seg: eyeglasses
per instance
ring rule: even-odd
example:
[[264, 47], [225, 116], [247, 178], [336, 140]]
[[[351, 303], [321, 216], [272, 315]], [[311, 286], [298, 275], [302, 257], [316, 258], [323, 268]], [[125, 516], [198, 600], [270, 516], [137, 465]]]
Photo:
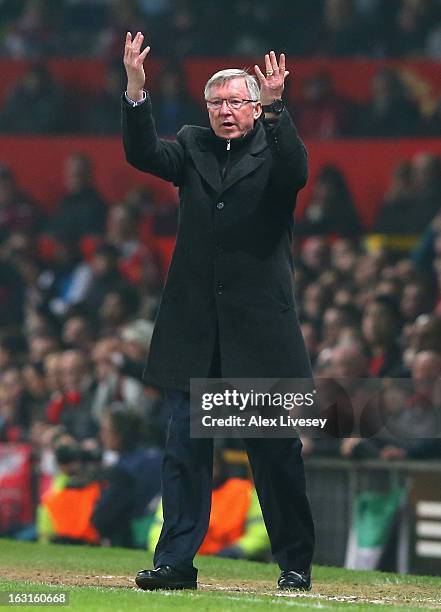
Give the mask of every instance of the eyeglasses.
[[207, 108], [215, 110], [220, 110], [224, 101], [230, 109], [238, 110], [244, 105], [250, 103], [254, 103], [258, 100], [245, 99], [233, 98], [231, 99], [222, 99], [206, 100]]

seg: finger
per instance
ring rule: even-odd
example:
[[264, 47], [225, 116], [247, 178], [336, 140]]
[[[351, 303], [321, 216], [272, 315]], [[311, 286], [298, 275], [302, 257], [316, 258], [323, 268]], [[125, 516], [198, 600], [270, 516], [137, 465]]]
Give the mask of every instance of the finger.
[[127, 32], [126, 36], [124, 52], [124, 59], [128, 59], [129, 53], [131, 49], [131, 47], [132, 37], [130, 32]]
[[290, 72], [285, 70], [284, 75], [284, 80], [290, 73]]
[[258, 65], [255, 65], [254, 68], [255, 73], [259, 81], [262, 83], [265, 81], [265, 77], [263, 73], [261, 71]]
[[142, 63], [143, 63], [146, 57], [150, 51], [150, 46], [147, 46], [139, 56], [139, 62]]
[[144, 37], [140, 32], [138, 32], [134, 44], [134, 51], [137, 53], [139, 53], [141, 49], [142, 44]]
[[272, 71], [272, 67], [269, 54], [266, 54], [265, 57], [265, 66], [266, 72], [270, 72]]
[[271, 68], [275, 74], [279, 72], [279, 67], [278, 65], [276, 56], [274, 51], [271, 51], [270, 54]]
[[279, 67], [281, 74], [285, 74], [285, 69], [286, 63], [285, 54], [281, 52], [279, 62]]
[[136, 52], [137, 47], [140, 33], [138, 31], [137, 33], [133, 39], [131, 47], [131, 50], [134, 52]]

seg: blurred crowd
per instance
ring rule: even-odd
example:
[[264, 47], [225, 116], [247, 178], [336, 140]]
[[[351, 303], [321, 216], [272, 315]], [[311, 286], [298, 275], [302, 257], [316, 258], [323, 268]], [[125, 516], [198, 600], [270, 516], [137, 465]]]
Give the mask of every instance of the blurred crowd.
[[[206, 125], [206, 114], [202, 97], [193, 98], [186, 81], [182, 62], [189, 57], [243, 56], [260, 57], [263, 50], [273, 48], [275, 43], [291, 57], [334, 57], [409, 58], [422, 57], [436, 59], [441, 58], [441, 0], [310, 0], [302, 2], [247, 0], [220, 3], [180, 0], [68, 0], [55, 3], [48, 0], [1, 0], [0, 5], [0, 56], [28, 60], [29, 67], [8, 90], [0, 107], [0, 133], [42, 134], [87, 133], [102, 135], [118, 134], [120, 130], [119, 99], [124, 86], [121, 59], [122, 42], [126, 31], [143, 31], [155, 54], [164, 64], [152, 89], [159, 133], [172, 136], [185, 122]], [[303, 136], [324, 139], [343, 137], [357, 138], [438, 137], [441, 133], [441, 102], [416, 79], [411, 77], [403, 68], [381, 68], [371, 79], [370, 94], [363, 103], [341, 94], [325, 70], [295, 83], [295, 96], [286, 95], [286, 100]], [[63, 83], [47, 66], [48, 57], [103, 58], [107, 66], [106, 82], [101, 91], [93, 95], [85, 95], [79, 89]]]
[[[405, 79], [399, 69], [380, 68], [371, 80], [369, 97], [364, 102], [356, 101], [340, 94], [336, 89], [327, 71], [321, 71], [294, 85], [296, 96], [292, 97], [288, 89], [285, 101], [303, 137], [325, 139], [339, 138], [362, 138], [439, 137], [441, 133], [441, 102], [434, 95], [422, 96], [419, 85]], [[86, 95], [74, 87], [65, 86], [51, 72], [46, 64], [42, 61], [30, 64], [28, 68], [8, 90], [0, 106], [0, 134], [62, 134], [67, 133], [105, 135], [116, 135], [120, 133], [120, 98], [125, 86], [121, 61], [108, 65], [104, 88], [93, 95]], [[155, 111], [156, 126], [161, 135], [172, 136], [185, 124], [207, 125], [206, 110], [202, 95], [197, 100], [190, 94], [183, 66], [179, 63], [166, 63], [153, 84], [151, 95]], [[287, 87], [293, 86], [288, 80]]]
[[[142, 384], [142, 374], [164, 278], [164, 266], [156, 245], [157, 238], [171, 238], [177, 230], [177, 203], [172, 201], [157, 205], [152, 194], [143, 188], [132, 189], [121, 202], [106, 202], [96, 188], [90, 159], [82, 153], [73, 153], [65, 160], [64, 193], [53, 215], [44, 216], [39, 207], [21, 188], [9, 167], [0, 164], [0, 322], [0, 441], [41, 441], [41, 429], [63, 426], [68, 434], [80, 441], [97, 435], [102, 415], [114, 401], [133, 406], [147, 425], [152, 444], [162, 444], [165, 420], [160, 392]], [[312, 361], [318, 368], [342, 355], [341, 346], [350, 346], [350, 364], [360, 366], [359, 376], [411, 376], [415, 356], [423, 351], [441, 352], [440, 318], [441, 260], [441, 162], [436, 156], [422, 151], [396, 168], [373, 230], [384, 237], [411, 234], [418, 239], [411, 254], [389, 249], [386, 241], [367, 249], [363, 226], [342, 172], [333, 165], [323, 166], [316, 178], [304, 215], [296, 222], [297, 244], [295, 278], [301, 322]]]
[[31, 58], [54, 55], [107, 57], [113, 54], [119, 56], [122, 37], [127, 30], [142, 30], [151, 44], [161, 54], [175, 57], [192, 56], [259, 55], [262, 48], [272, 48], [276, 39], [282, 49], [293, 55], [321, 55], [347, 57], [420, 56], [438, 59], [441, 53], [441, 23], [440, 2], [435, 0], [307, 0], [292, 2], [285, 0], [226, 0], [220, 4], [201, 0], [63, 0], [55, 3], [50, 0], [3, 0], [0, 4], [0, 19], [3, 25], [0, 35], [0, 54], [17, 58]]

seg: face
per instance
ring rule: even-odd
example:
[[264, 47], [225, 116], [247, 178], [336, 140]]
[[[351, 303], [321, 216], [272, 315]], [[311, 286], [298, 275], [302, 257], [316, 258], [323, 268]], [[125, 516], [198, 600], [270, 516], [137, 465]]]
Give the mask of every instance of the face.
[[[232, 139], [240, 137], [253, 129], [254, 123], [261, 113], [261, 107], [260, 103], [255, 104], [249, 103], [244, 104], [240, 109], [231, 109], [224, 101], [220, 109], [208, 109], [209, 118], [210, 124], [214, 132], [218, 137], [226, 139]], [[226, 82], [224, 85], [214, 85], [211, 89], [209, 95], [210, 100], [223, 99], [251, 99], [251, 97], [244, 78], [237, 78]]]
[[81, 388], [84, 378], [87, 373], [87, 364], [82, 355], [77, 353], [74, 351], [65, 351], [62, 355], [60, 361], [60, 370], [62, 386], [65, 391], [77, 391]]
[[70, 317], [66, 322], [63, 327], [62, 338], [63, 336], [63, 343], [74, 346], [78, 346], [87, 341], [88, 337], [88, 333], [86, 321], [80, 317]]
[[395, 325], [390, 313], [389, 310], [380, 304], [373, 302], [366, 307], [362, 321], [362, 330], [364, 337], [368, 343], [374, 344], [379, 343], [379, 344], [388, 343], [392, 340], [395, 334]]
[[98, 380], [105, 380], [108, 376], [117, 372], [117, 369], [111, 360], [111, 354], [119, 349], [119, 339], [108, 338], [97, 342], [92, 352], [92, 358], [95, 368], [95, 374]]

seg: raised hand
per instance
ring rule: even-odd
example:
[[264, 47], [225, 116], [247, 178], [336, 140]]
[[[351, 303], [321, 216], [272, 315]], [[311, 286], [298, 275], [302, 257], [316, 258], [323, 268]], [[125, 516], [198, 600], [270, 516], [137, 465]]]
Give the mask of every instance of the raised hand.
[[125, 43], [124, 56], [124, 65], [126, 70], [128, 82], [127, 87], [127, 94], [129, 98], [135, 101], [140, 101], [143, 96], [143, 91], [145, 83], [145, 73], [143, 63], [150, 50], [150, 46], [147, 46], [141, 53], [141, 49], [144, 38], [142, 33], [138, 32], [133, 40], [130, 32], [127, 32]]
[[257, 65], [254, 66], [255, 73], [260, 83], [261, 95], [261, 101], [262, 105], [268, 105], [272, 103], [274, 99], [281, 99], [283, 92], [285, 78], [289, 75], [289, 71], [285, 71], [285, 56], [282, 52], [278, 64], [275, 52], [271, 51], [270, 53], [265, 55], [265, 76]]

